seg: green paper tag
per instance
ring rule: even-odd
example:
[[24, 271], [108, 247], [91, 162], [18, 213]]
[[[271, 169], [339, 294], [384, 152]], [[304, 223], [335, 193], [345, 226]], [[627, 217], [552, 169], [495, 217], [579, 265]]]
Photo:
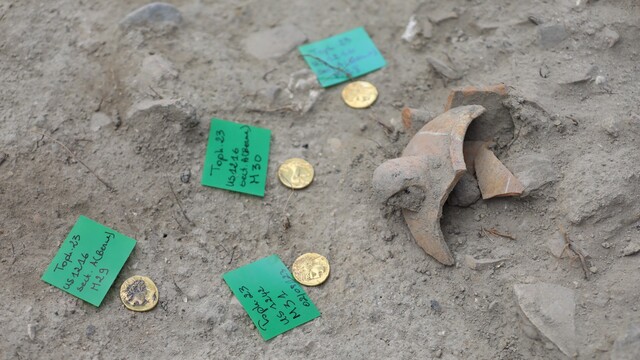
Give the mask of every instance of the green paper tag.
[[272, 338], [320, 316], [320, 313], [305, 292], [293, 278], [289, 271], [277, 255], [272, 255], [226, 273], [223, 277], [266, 341]]
[[350, 80], [384, 67], [386, 63], [381, 54], [363, 27], [360, 27], [335, 36], [309, 44], [300, 46], [299, 50], [303, 57], [317, 77], [322, 87], [327, 87]]
[[209, 137], [204, 166], [202, 180], [203, 185], [264, 197], [265, 191], [271, 132], [270, 130], [236, 123], [215, 118], [211, 120]]
[[119, 233], [84, 216], [81, 215], [43, 275], [42, 280], [71, 294], [97, 307], [99, 307], [107, 292], [115, 280], [134, 247], [137, 241]]

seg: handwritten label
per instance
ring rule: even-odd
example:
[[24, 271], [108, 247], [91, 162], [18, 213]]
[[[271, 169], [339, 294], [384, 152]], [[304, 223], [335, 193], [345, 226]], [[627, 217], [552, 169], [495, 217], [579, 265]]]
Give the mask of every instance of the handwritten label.
[[84, 216], [80, 216], [76, 223], [42, 277], [42, 280], [69, 293], [97, 307], [99, 306], [116, 278], [135, 245], [136, 241], [121, 234]]
[[266, 129], [236, 123], [214, 118], [211, 122], [210, 131], [202, 179], [203, 185], [264, 197], [265, 190], [271, 131]]
[[304, 291], [296, 281], [277, 255], [272, 255], [227, 273], [223, 277], [226, 282], [245, 309], [264, 339], [268, 340], [278, 335], [294, 328], [320, 316], [320, 313]]
[[363, 27], [359, 27], [341, 34], [313, 43], [300, 46], [299, 50], [303, 57], [317, 77], [322, 87], [327, 87], [353, 79], [384, 67], [386, 63], [381, 54]]

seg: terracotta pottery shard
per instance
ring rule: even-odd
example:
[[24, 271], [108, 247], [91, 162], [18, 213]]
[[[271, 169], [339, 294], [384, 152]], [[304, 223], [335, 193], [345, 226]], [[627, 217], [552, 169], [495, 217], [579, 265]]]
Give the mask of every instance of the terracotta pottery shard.
[[485, 146], [481, 146], [478, 150], [474, 162], [475, 172], [483, 199], [489, 199], [494, 197], [513, 196], [521, 195], [525, 188], [521, 183], [497, 158], [492, 151]]
[[[380, 165], [375, 171], [373, 177], [373, 186], [378, 196], [385, 202], [392, 198], [397, 199], [415, 194], [421, 197], [422, 203], [419, 207], [405, 199], [398, 204], [403, 207], [404, 217], [415, 240], [427, 253], [445, 265], [453, 265], [455, 261], [444, 239], [440, 226], [443, 205], [455, 185], [466, 170], [463, 149], [463, 142], [466, 131], [470, 123], [485, 111], [484, 107], [477, 105], [471, 105], [454, 108], [428, 122], [412, 139], [404, 150], [400, 158], [390, 160]], [[408, 206], [402, 206], [405, 201]]]
[[476, 104], [482, 105], [487, 111], [473, 123], [469, 128], [466, 136], [467, 140], [488, 141], [495, 141], [497, 145], [501, 148], [505, 146], [513, 139], [514, 125], [508, 108], [502, 104], [509, 96], [507, 88], [504, 84], [500, 84], [491, 86], [479, 87], [469, 86], [452, 90], [445, 106], [445, 111], [460, 106]]

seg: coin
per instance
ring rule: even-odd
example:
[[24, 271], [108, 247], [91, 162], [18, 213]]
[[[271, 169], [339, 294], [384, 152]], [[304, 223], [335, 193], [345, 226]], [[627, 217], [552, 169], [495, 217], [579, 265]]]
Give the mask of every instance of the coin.
[[356, 81], [348, 84], [343, 88], [342, 97], [347, 105], [353, 108], [366, 108], [373, 104], [376, 101], [378, 94], [376, 87], [370, 83], [365, 81]]
[[328, 278], [330, 271], [330, 267], [327, 259], [322, 255], [315, 253], [306, 253], [296, 259], [292, 266], [292, 273], [295, 279], [300, 283], [307, 286], [316, 286], [322, 284]]
[[120, 289], [120, 296], [123, 303], [128, 309], [139, 312], [148, 311], [154, 308], [158, 302], [158, 291], [156, 286], [151, 279], [145, 276], [139, 276], [135, 275], [125, 280]]
[[314, 175], [314, 170], [311, 164], [304, 160], [299, 158], [292, 158], [285, 161], [278, 169], [278, 176], [280, 181], [286, 186], [292, 189], [301, 189], [307, 187], [313, 181]]

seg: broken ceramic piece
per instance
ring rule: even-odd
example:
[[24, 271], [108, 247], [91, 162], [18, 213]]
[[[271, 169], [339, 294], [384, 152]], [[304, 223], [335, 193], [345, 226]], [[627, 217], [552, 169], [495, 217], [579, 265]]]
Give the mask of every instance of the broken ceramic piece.
[[[524, 188], [519, 180], [502, 164], [488, 147], [490, 142], [495, 142], [498, 147], [504, 147], [512, 140], [514, 125], [508, 108], [503, 105], [503, 101], [509, 96], [506, 86], [502, 84], [482, 87], [469, 86], [452, 90], [445, 106], [445, 110], [465, 105], [475, 104], [484, 106], [487, 111], [469, 126], [464, 147], [465, 157], [470, 174], [475, 172], [483, 199], [501, 196], [511, 196], [523, 194]], [[479, 168], [474, 164], [479, 163]], [[475, 159], [480, 156], [480, 160]]]
[[373, 180], [374, 189], [381, 200], [388, 204], [391, 202], [403, 208], [403, 215], [414, 238], [424, 251], [445, 265], [453, 265], [455, 261], [444, 239], [439, 222], [442, 212], [442, 207], [453, 188], [466, 170], [463, 151], [463, 141], [469, 124], [486, 110], [478, 104], [451, 109], [427, 123], [412, 139], [404, 150], [400, 158], [389, 160], [382, 164], [374, 171]]
[[486, 109], [485, 113], [473, 122], [469, 128], [466, 136], [466, 140], [471, 141], [490, 141], [495, 142], [499, 149], [508, 145], [512, 141], [514, 133], [514, 123], [508, 108], [502, 104], [509, 96], [507, 87], [503, 84], [480, 87], [469, 86], [455, 89], [451, 91], [445, 106], [445, 111], [455, 107], [467, 105], [481, 105]]
[[494, 197], [515, 196], [521, 195], [525, 188], [518, 179], [510, 172], [487, 146], [483, 146], [478, 149], [477, 154], [474, 160], [475, 172], [483, 199], [489, 199]]
[[427, 110], [404, 107], [401, 113], [402, 122], [404, 129], [408, 131], [412, 134], [419, 128], [423, 127], [429, 121], [434, 118], [434, 114]]

